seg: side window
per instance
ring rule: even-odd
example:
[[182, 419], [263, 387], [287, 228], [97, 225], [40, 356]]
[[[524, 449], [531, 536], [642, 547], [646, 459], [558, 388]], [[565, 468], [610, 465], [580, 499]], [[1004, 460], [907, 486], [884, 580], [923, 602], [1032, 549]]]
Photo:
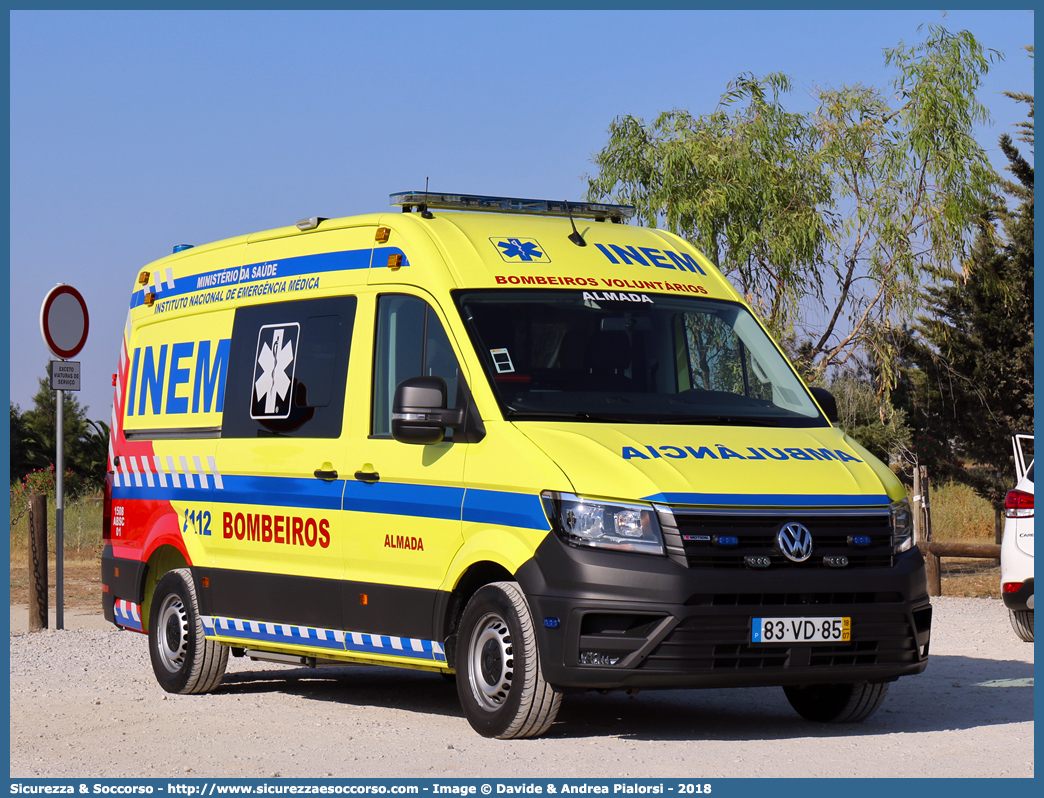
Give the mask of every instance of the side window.
[[229, 371], [225, 394], [222, 438], [282, 436], [317, 438], [337, 438], [341, 432], [351, 336], [356, 307], [356, 297], [334, 297], [237, 308], [232, 334]]
[[729, 392], [754, 398], [772, 400], [772, 389], [767, 377], [731, 325], [714, 314], [700, 313], [686, 313], [681, 315], [688, 356], [687, 370], [682, 373], [682, 388], [691, 387], [709, 391]]
[[[449, 407], [459, 407], [464, 400], [459, 394], [461, 385], [457, 360], [441, 322], [426, 302], [418, 298], [404, 295], [382, 295], [378, 301], [374, 367], [373, 410], [371, 432], [373, 436], [390, 436], [391, 407], [396, 386], [405, 379], [418, 376], [437, 376], [445, 380], [447, 387], [447, 402]], [[452, 431], [447, 429], [446, 440], [452, 439]]]

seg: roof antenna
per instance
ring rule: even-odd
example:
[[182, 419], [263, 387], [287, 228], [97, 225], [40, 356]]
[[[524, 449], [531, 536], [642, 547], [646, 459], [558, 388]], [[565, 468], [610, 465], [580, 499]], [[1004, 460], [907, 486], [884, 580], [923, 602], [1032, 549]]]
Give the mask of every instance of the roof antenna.
[[570, 210], [568, 201], [564, 201], [566, 211], [572, 226], [572, 233], [567, 237], [570, 241], [578, 246], [586, 246], [587, 244], [580, 233], [578, 232]]
[[[427, 203], [425, 202], [419, 205], [418, 210], [423, 219], [433, 219], [434, 217], [432, 213], [427, 208]], [[429, 178], [426, 176], [425, 187], [425, 200], [427, 199], [428, 191], [428, 184]]]

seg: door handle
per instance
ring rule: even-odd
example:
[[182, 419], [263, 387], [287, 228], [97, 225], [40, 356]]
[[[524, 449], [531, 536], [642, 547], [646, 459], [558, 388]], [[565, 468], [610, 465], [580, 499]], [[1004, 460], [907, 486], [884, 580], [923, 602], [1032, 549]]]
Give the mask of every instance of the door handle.
[[321, 480], [328, 481], [332, 481], [337, 479], [338, 474], [336, 470], [327, 470], [317, 469], [313, 472], [315, 477]]
[[380, 480], [379, 473], [375, 471], [371, 472], [362, 471], [358, 471], [353, 475], [357, 480], [369, 483], [374, 483]]

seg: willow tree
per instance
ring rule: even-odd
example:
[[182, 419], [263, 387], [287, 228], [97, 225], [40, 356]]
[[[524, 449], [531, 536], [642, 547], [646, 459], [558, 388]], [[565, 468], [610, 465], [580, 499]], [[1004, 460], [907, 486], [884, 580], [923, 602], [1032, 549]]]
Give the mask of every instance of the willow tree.
[[612, 122], [607, 145], [594, 156], [597, 173], [589, 178], [589, 197], [634, 204], [644, 224], [660, 225], [690, 240], [727, 275], [780, 339], [786, 340], [806, 377], [813, 379], [859, 354], [875, 364], [881, 396], [894, 379], [896, 328], [916, 315], [924, 286], [937, 283], [963, 255], [972, 230], [980, 226], [996, 177], [973, 133], [974, 125], [989, 121], [989, 114], [975, 96], [995, 54], [985, 50], [970, 33], [930, 26], [922, 43], [885, 50], [885, 61], [895, 72], [890, 93], [859, 85], [817, 91], [818, 109], [805, 115], [786, 111], [781, 98], [791, 90], [790, 80], [779, 72], [760, 79], [746, 73], [730, 83], [713, 113], [697, 115], [679, 109], [661, 113], [652, 123], [627, 115]]

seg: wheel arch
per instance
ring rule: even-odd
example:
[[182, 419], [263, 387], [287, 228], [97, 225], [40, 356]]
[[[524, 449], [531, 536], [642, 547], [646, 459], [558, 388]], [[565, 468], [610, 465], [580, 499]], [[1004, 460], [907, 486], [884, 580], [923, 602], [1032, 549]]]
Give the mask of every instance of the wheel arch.
[[[443, 640], [452, 647], [450, 640], [455, 636], [463, 610], [470, 598], [484, 585], [501, 581], [514, 581], [515, 577], [502, 564], [488, 560], [472, 563], [458, 578], [452, 590], [442, 594], [443, 599], [436, 608], [435, 628]], [[447, 662], [452, 663], [451, 651], [447, 651]]]
[[465, 524], [465, 543], [457, 553], [449, 569], [435, 612], [433, 627], [436, 634], [449, 644], [468, 600], [483, 585], [499, 581], [517, 581], [515, 575], [520, 567], [531, 559], [549, 531], [511, 527], [484, 526], [477, 524]]
[[152, 601], [158, 583], [166, 573], [172, 570], [191, 567], [186, 555], [177, 547], [166, 542], [154, 548], [148, 558], [143, 580], [142, 591], [141, 615], [143, 624], [143, 631], [148, 631], [149, 620]]

